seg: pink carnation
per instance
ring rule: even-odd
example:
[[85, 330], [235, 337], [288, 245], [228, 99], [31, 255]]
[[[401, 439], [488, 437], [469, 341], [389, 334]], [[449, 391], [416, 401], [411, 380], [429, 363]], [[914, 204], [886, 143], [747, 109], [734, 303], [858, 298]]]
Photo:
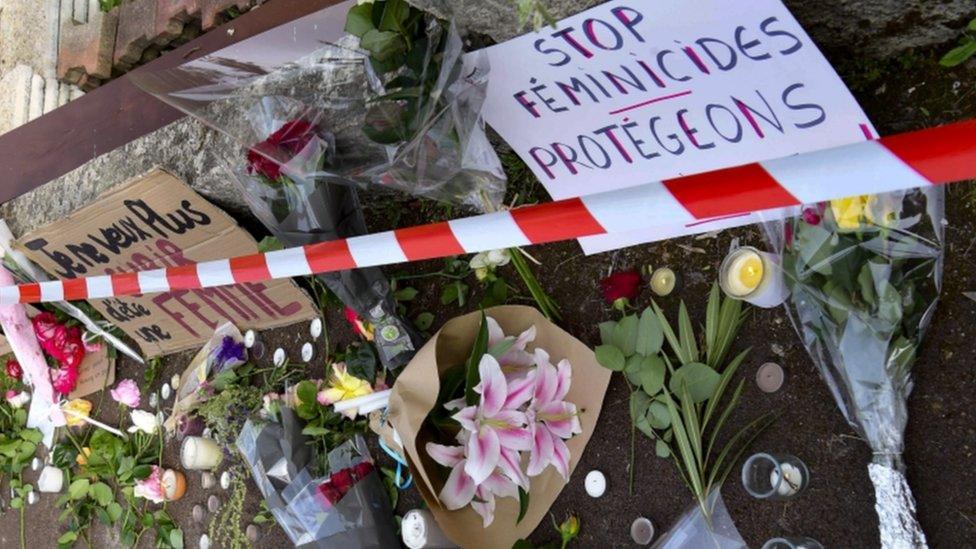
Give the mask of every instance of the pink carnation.
[[110, 391], [111, 397], [117, 402], [129, 408], [138, 408], [140, 404], [141, 394], [138, 385], [131, 379], [124, 379], [119, 382], [114, 389]]

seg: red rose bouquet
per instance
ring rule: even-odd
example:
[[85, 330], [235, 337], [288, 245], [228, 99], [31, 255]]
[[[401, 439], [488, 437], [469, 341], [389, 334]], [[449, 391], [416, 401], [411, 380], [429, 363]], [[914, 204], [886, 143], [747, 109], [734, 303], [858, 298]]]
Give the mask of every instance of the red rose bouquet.
[[[31, 320], [37, 339], [42, 349], [54, 367], [51, 372], [51, 379], [54, 390], [61, 395], [66, 395], [73, 391], [78, 381], [80, 365], [85, 356], [86, 352], [80, 329], [76, 326], [68, 327], [63, 323], [59, 322], [54, 314], [46, 311], [35, 315]], [[12, 370], [8, 362], [7, 370], [9, 375]]]

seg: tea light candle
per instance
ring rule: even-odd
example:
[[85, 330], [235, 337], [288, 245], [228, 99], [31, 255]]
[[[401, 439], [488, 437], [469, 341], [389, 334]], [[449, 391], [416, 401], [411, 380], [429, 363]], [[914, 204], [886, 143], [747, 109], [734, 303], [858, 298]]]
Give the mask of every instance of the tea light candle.
[[308, 363], [313, 359], [314, 355], [314, 348], [312, 344], [308, 342], [302, 345], [301, 353], [301, 357], [304, 362]]
[[222, 449], [214, 440], [207, 438], [196, 436], [189, 436], [184, 439], [181, 449], [181, 461], [185, 469], [195, 470], [214, 469], [221, 463], [223, 455]]
[[[776, 493], [781, 496], [786, 497], [794, 495], [798, 493], [803, 483], [803, 474], [799, 468], [789, 463], [781, 463], [779, 469], [773, 469], [770, 474], [770, 482], [772, 486], [776, 487]], [[782, 483], [781, 480], [780, 471], [782, 471]]]
[[48, 465], [43, 468], [37, 481], [38, 491], [46, 493], [56, 493], [60, 492], [63, 486], [64, 478], [64, 474], [62, 469]]
[[401, 524], [401, 535], [403, 543], [410, 549], [449, 549], [457, 546], [440, 530], [429, 510], [414, 509], [407, 512], [403, 517]]
[[633, 541], [640, 546], [649, 545], [653, 539], [655, 530], [652, 522], [647, 517], [639, 517], [631, 524], [631, 536]]
[[760, 389], [766, 393], [773, 393], [779, 390], [783, 384], [785, 376], [782, 367], [775, 363], [767, 362], [762, 365], [757, 371], [756, 381]]
[[166, 501], [176, 501], [184, 496], [186, 489], [186, 481], [185, 476], [182, 472], [171, 469], [167, 469], [162, 473], [161, 481]]
[[586, 476], [584, 482], [585, 489], [588, 495], [594, 498], [599, 498], [605, 493], [606, 487], [606, 479], [602, 472], [595, 470], [591, 470]]
[[253, 347], [257, 341], [257, 335], [255, 331], [250, 329], [245, 332], [243, 340], [245, 347], [249, 349]]
[[317, 339], [321, 336], [323, 327], [322, 320], [319, 318], [315, 318], [310, 322], [309, 329], [309, 333], [313, 340]]
[[673, 270], [665, 267], [656, 269], [651, 275], [650, 286], [653, 292], [657, 295], [663, 297], [668, 295], [674, 290], [676, 283], [676, 276]]
[[284, 366], [286, 359], [286, 355], [284, 349], [278, 347], [273, 354], [273, 364], [277, 367]]
[[759, 307], [768, 308], [777, 306], [785, 301], [789, 293], [784, 280], [778, 256], [762, 252], [752, 247], [745, 246], [734, 250], [723, 260], [719, 273], [719, 283], [723, 291], [730, 297], [743, 300]]

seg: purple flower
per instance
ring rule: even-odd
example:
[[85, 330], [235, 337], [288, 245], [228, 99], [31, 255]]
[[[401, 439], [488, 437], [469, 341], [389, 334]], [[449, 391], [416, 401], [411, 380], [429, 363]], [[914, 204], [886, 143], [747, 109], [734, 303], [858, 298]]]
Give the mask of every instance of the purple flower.
[[219, 348], [213, 361], [214, 370], [218, 372], [227, 367], [235, 366], [246, 361], [245, 354], [245, 347], [243, 342], [237, 342], [232, 336], [225, 336], [222, 340]]

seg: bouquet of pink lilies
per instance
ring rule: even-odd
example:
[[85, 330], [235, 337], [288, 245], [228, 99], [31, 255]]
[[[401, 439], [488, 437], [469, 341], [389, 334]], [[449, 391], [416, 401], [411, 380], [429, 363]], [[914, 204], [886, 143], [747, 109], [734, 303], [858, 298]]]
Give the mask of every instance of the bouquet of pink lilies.
[[[570, 470], [570, 451], [565, 442], [582, 432], [577, 406], [566, 400], [572, 382], [572, 366], [566, 358], [552, 365], [549, 353], [540, 347], [528, 352], [527, 345], [535, 340], [536, 329], [534, 325], [517, 336], [506, 336], [496, 320], [482, 315], [480, 329], [471, 354], [465, 363], [444, 373], [438, 399], [443, 405], [432, 410], [432, 420], [443, 439], [453, 439], [454, 444], [446, 445], [430, 442], [425, 447], [430, 458], [451, 470], [438, 497], [448, 510], [457, 510], [469, 505], [482, 517], [485, 528], [493, 522], [496, 498], [519, 498], [521, 510], [527, 506], [530, 477], [539, 476], [550, 464], [568, 481]], [[435, 410], [447, 410], [438, 418]]]

